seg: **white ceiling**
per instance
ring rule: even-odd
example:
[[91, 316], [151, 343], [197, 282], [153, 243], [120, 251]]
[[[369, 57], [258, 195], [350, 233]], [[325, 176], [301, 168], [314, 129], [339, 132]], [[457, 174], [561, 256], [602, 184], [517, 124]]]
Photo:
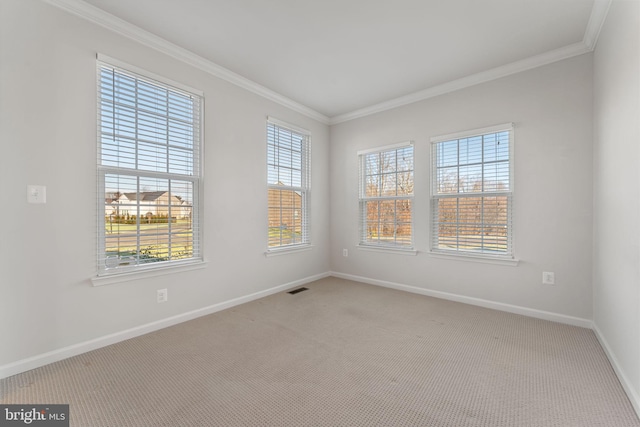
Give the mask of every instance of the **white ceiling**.
[[204, 59], [214, 67], [220, 66], [248, 80], [277, 97], [281, 96], [318, 116], [334, 122], [426, 97], [460, 86], [467, 85], [590, 51], [593, 46], [610, 0], [171, 0], [47, 0], [53, 4], [77, 7], [84, 2], [84, 14], [101, 11], [104, 26], [106, 12], [125, 21], [131, 32], [150, 33], [192, 53], [192, 58]]

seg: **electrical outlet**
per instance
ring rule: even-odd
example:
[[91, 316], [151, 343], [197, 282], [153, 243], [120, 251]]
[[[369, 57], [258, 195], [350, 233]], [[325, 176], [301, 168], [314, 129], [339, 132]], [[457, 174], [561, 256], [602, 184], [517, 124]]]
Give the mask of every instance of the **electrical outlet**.
[[343, 249], [343, 257], [348, 257], [348, 249], [344, 248], [346, 249]]
[[46, 186], [38, 185], [27, 185], [27, 202], [35, 204], [42, 204], [46, 203]]
[[543, 284], [550, 285], [555, 285], [555, 276], [553, 272], [543, 272], [542, 279]]
[[168, 299], [168, 290], [166, 289], [159, 289], [161, 290], [157, 290], [157, 302], [159, 303], [166, 302]]

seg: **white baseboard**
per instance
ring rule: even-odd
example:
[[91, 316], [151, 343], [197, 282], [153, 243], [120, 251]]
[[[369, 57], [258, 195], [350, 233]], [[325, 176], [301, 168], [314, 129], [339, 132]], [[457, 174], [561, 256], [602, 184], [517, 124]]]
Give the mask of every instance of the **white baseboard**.
[[591, 320], [519, 306], [470, 297], [444, 292], [431, 290], [403, 284], [336, 272], [331, 272], [331, 276], [360, 282], [409, 292], [468, 304], [526, 316], [592, 329], [592, 324]]
[[209, 306], [94, 339], [69, 346], [0, 366], [0, 379], [14, 375], [90, 351], [203, 316], [255, 300], [327, 277], [331, 276], [433, 297], [464, 303], [566, 324], [592, 329], [603, 348], [636, 412], [640, 418], [640, 397], [630, 384], [608, 344], [598, 327], [590, 320], [518, 306], [422, 288], [364, 277], [336, 272], [326, 272], [281, 285], [262, 291]]
[[402, 284], [335, 272], [331, 272], [331, 276], [404, 291], [484, 307], [551, 321], [592, 329], [601, 345], [637, 415], [640, 417], [640, 396], [632, 386], [603, 335], [595, 323], [591, 320], [523, 307], [453, 294], [439, 291], [435, 291]]
[[597, 338], [612, 366], [633, 407], [633, 408], [640, 419], [640, 396], [636, 390], [632, 387], [630, 382], [621, 367], [614, 353], [595, 322], [593, 325], [593, 330]]
[[269, 289], [202, 308], [132, 328], [69, 346], [0, 366], [0, 379], [14, 375], [74, 356], [119, 342], [155, 331], [184, 322], [258, 299], [330, 276], [330, 272], [326, 272], [280, 285]]

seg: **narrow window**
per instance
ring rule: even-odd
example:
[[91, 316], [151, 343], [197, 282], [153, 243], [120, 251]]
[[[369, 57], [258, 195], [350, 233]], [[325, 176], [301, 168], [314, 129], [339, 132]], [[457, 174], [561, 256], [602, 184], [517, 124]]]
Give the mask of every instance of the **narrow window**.
[[183, 90], [99, 60], [98, 65], [98, 179], [99, 196], [98, 235], [98, 275], [103, 275], [202, 260], [200, 245], [200, 217], [199, 213], [201, 177], [201, 95]]
[[412, 219], [414, 187], [414, 150], [411, 142], [400, 145], [362, 152], [359, 152], [360, 170], [360, 193], [359, 197], [360, 215], [360, 246], [382, 247], [404, 249], [413, 249]]
[[454, 135], [432, 138], [432, 166], [431, 217], [432, 231], [431, 250], [435, 252], [513, 258], [512, 204], [513, 186], [513, 169], [512, 165], [513, 137], [512, 125], [508, 124]]
[[310, 197], [310, 134], [306, 131], [273, 119], [269, 118], [267, 126], [268, 214], [268, 249], [273, 250], [298, 247], [310, 244], [310, 219], [309, 215]]

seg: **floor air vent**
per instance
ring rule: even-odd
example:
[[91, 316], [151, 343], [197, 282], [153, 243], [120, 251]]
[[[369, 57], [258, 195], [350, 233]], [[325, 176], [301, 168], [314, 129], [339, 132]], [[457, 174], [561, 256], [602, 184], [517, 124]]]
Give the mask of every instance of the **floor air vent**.
[[294, 294], [308, 290], [309, 289], [305, 287], [301, 287], [294, 290], [288, 292], [288, 293], [293, 295]]

